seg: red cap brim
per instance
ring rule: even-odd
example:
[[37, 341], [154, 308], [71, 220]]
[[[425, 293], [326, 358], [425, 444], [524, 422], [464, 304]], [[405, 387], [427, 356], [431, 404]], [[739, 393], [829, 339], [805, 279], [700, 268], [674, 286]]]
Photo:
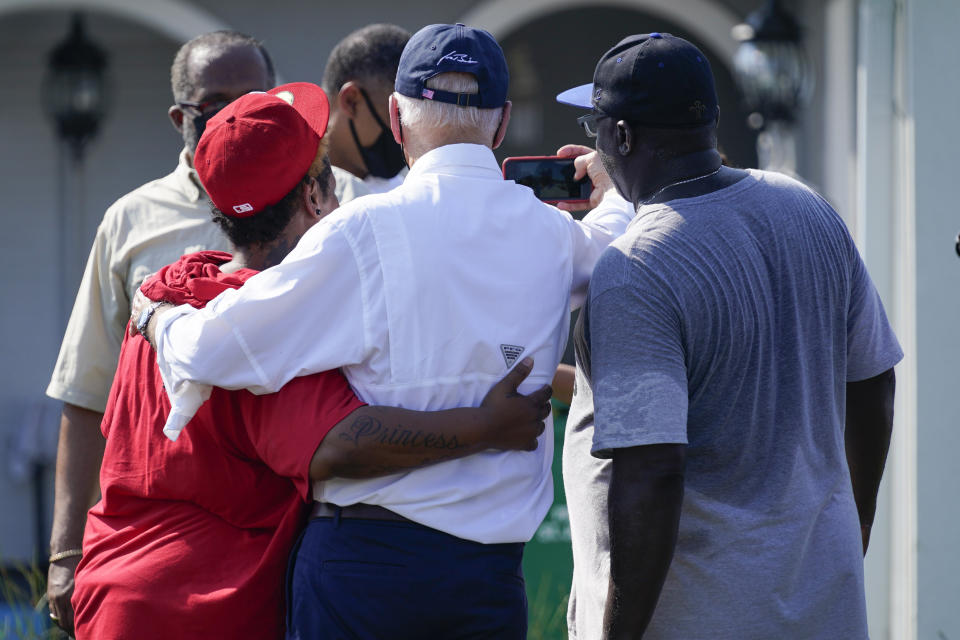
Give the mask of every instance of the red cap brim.
[[328, 124], [330, 110], [328, 98], [322, 88], [314, 84], [305, 82], [295, 82], [281, 85], [270, 90], [266, 93], [281, 98], [296, 109], [321, 139], [324, 135]]

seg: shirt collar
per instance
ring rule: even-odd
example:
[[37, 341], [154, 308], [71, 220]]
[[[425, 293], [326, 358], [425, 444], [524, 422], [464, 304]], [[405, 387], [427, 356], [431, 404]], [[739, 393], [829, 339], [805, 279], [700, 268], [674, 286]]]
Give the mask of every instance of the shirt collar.
[[460, 143], [441, 146], [431, 150], [416, 160], [407, 177], [414, 178], [429, 173], [441, 173], [445, 168], [458, 167], [467, 167], [478, 170], [478, 174], [483, 175], [490, 174], [489, 178], [503, 179], [499, 166], [491, 149], [485, 145]]
[[205, 193], [201, 183], [191, 161], [190, 154], [186, 146], [180, 153], [177, 167], [174, 173], [179, 185], [183, 192], [191, 202], [196, 202]]

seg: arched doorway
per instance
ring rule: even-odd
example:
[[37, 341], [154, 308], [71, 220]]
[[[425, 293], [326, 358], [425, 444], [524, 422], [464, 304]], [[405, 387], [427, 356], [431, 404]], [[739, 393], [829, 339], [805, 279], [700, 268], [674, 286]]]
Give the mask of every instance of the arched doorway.
[[710, 49], [729, 62], [734, 54], [737, 45], [729, 36], [731, 30], [741, 19], [715, 0], [527, 0], [521, 4], [510, 0], [487, 0], [467, 13], [463, 19], [464, 23], [485, 28], [498, 38], [504, 37], [523, 25], [553, 13], [570, 9], [580, 9], [588, 12], [598, 8], [619, 8], [648, 13], [679, 24], [695, 36], [696, 43]]
[[721, 108], [719, 143], [733, 165], [756, 166], [755, 133], [748, 128], [729, 64], [737, 43], [730, 36], [730, 28], [739, 21], [738, 17], [708, 0], [676, 0], [670, 3], [659, 0], [533, 0], [519, 4], [505, 0], [490, 0], [462, 17], [465, 23], [489, 29], [499, 40], [505, 51], [511, 71], [511, 98], [514, 103], [513, 122], [498, 156], [548, 154], [566, 142], [589, 143], [575, 123], [577, 110], [554, 103], [555, 94], [569, 87], [590, 81], [596, 62], [602, 53], [626, 35], [654, 31], [664, 31], [689, 39], [702, 48], [710, 60], [716, 79]]

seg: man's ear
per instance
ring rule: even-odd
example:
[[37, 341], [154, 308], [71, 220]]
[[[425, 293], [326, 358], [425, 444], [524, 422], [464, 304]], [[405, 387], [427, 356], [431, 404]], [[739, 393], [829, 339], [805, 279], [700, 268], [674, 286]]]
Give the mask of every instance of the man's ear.
[[632, 128], [624, 119], [617, 122], [616, 128], [617, 148], [621, 156], [629, 156], [634, 149], [634, 133]]
[[337, 95], [337, 108], [348, 117], [352, 119], [356, 117], [360, 102], [362, 98], [359, 86], [352, 81], [347, 81], [340, 89]]
[[307, 216], [308, 226], [313, 224], [326, 216], [340, 206], [335, 193], [336, 185], [335, 179], [331, 173], [326, 174], [328, 182], [326, 196], [321, 188], [320, 182], [324, 173], [311, 180], [304, 190], [302, 211]]
[[168, 110], [168, 115], [175, 129], [182, 134], [183, 132], [183, 126], [184, 114], [181, 108], [177, 105], [172, 105]]
[[403, 144], [402, 133], [398, 103], [395, 96], [392, 93], [389, 98], [389, 106], [390, 126], [394, 139], [397, 144]]
[[301, 201], [302, 208], [309, 218], [322, 217], [321, 207], [322, 199], [317, 179], [316, 178], [311, 180], [304, 186]]
[[492, 148], [497, 149], [503, 141], [509, 122], [512, 109], [512, 102], [508, 100], [504, 104], [501, 120], [494, 137]]

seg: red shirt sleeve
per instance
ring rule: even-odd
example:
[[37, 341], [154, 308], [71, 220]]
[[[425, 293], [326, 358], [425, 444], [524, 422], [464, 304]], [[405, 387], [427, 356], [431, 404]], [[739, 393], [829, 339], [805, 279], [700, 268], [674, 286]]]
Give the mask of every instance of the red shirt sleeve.
[[367, 404], [358, 399], [338, 369], [293, 379], [277, 393], [259, 396], [241, 390], [240, 405], [250, 440], [261, 459], [276, 473], [292, 479], [304, 500], [308, 500], [310, 495], [309, 465], [314, 453], [328, 432], [350, 413]]

